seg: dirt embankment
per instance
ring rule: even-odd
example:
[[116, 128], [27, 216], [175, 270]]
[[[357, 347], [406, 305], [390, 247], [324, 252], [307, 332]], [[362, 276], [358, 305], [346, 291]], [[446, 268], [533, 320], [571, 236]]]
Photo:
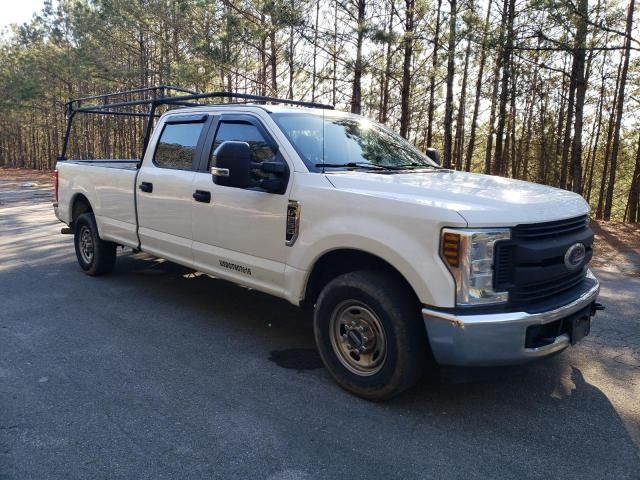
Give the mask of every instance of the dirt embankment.
[[595, 234], [594, 256], [593, 263], [594, 266], [633, 276], [640, 276], [640, 224], [627, 224], [620, 222], [591, 220], [591, 227]]
[[0, 167], [0, 180], [22, 182], [36, 182], [40, 184], [53, 184], [53, 171], [45, 171], [26, 169]]

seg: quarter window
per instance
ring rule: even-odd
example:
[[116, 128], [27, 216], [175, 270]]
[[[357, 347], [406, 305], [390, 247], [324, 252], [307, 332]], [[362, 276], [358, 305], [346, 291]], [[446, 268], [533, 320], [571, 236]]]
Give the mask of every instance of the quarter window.
[[156, 149], [154, 160], [159, 167], [166, 168], [189, 170], [193, 169], [193, 157], [204, 123], [174, 123], [165, 125]]

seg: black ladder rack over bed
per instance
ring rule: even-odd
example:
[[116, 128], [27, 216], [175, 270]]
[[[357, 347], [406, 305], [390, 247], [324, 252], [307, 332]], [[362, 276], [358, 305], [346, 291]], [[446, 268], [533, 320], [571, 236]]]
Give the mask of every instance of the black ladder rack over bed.
[[[272, 97], [230, 92], [216, 92], [198, 93], [194, 91], [169, 85], [161, 85], [72, 99], [66, 104], [67, 124], [61, 154], [57, 160], [61, 161], [66, 160], [68, 143], [74, 117], [77, 113], [137, 117], [147, 117], [141, 159], [143, 158], [148, 144], [153, 126], [153, 119], [159, 116], [156, 111], [159, 106], [166, 105], [171, 106], [194, 107], [210, 105], [196, 102], [196, 100], [211, 99], [238, 99], [243, 101], [229, 102], [240, 104], [252, 103], [293, 105], [314, 108], [333, 109], [333, 106], [319, 103], [291, 100]], [[147, 106], [149, 111], [143, 112], [129, 110], [133, 107]], [[138, 95], [144, 98], [134, 100], [123, 100], [123, 98], [129, 98], [133, 95]], [[169, 94], [174, 91], [178, 94]]]

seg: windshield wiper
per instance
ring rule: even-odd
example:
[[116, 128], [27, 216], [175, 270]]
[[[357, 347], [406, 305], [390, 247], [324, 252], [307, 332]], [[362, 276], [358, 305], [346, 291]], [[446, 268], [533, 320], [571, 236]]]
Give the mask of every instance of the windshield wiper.
[[397, 165], [386, 165], [383, 167], [394, 170], [415, 169], [439, 169], [443, 167], [441, 167], [428, 164], [425, 164], [413, 162], [409, 163]]
[[395, 170], [418, 169], [440, 169], [441, 167], [428, 164], [424, 164], [415, 162], [397, 165], [382, 165], [364, 162], [350, 162], [341, 164], [327, 163], [319, 163], [315, 165], [318, 168], [322, 167], [325, 168], [357, 168], [362, 169], [387, 170], [397, 171]]
[[370, 169], [383, 170], [387, 169], [387, 167], [364, 162], [350, 162], [341, 164], [329, 163], [319, 163], [314, 166], [317, 168], [353, 168]]

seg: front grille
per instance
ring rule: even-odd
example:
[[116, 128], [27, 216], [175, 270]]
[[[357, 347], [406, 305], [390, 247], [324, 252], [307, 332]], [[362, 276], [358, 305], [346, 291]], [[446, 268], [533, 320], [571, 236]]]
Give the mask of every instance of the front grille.
[[496, 246], [495, 254], [494, 285], [498, 291], [513, 283], [513, 274], [514, 254], [515, 246], [500, 241]]
[[535, 240], [565, 235], [583, 230], [588, 226], [588, 215], [581, 216], [568, 219], [542, 223], [536, 224], [527, 224], [519, 225], [512, 230], [513, 237], [525, 240]]
[[[567, 292], [579, 286], [584, 280], [587, 271], [586, 266], [591, 258], [593, 238], [593, 234], [588, 225], [587, 215], [563, 220], [534, 224], [523, 224], [512, 228], [512, 239], [497, 242], [495, 249], [494, 279], [494, 290], [499, 291], [508, 291], [510, 303], [519, 305], [535, 303]], [[564, 264], [564, 256], [567, 250], [577, 242], [583, 243], [588, 251], [585, 261], [579, 270], [571, 271]]]
[[565, 277], [535, 284], [526, 284], [519, 287], [514, 287], [509, 290], [509, 299], [514, 303], [529, 303], [545, 299], [555, 295], [559, 295], [579, 285], [584, 280], [586, 273], [585, 269]]

